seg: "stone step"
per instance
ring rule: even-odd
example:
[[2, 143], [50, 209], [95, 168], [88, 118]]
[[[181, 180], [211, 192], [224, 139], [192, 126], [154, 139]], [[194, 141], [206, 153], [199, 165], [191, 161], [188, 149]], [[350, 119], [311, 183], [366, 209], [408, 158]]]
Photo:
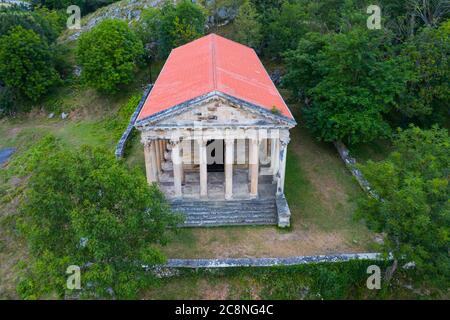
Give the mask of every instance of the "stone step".
[[222, 215], [226, 212], [233, 213], [231, 212], [237, 211], [241, 214], [252, 213], [259, 213], [270, 212], [276, 209], [276, 206], [247, 207], [249, 206], [239, 207], [229, 207], [221, 208], [213, 207], [215, 208], [201, 207], [188, 207], [172, 206], [173, 210], [176, 210], [182, 212], [187, 212], [191, 215], [199, 215], [203, 214], [218, 215]]
[[166, 172], [169, 171], [173, 171], [173, 163], [170, 161], [164, 161], [161, 165], [162, 170]]
[[182, 226], [190, 227], [199, 226], [213, 226], [236, 225], [270, 225], [277, 224], [276, 207], [275, 199], [262, 199], [260, 200], [241, 200], [219, 201], [195, 201], [189, 200], [179, 201], [172, 201], [171, 204], [173, 211], [185, 214], [185, 222]]
[[203, 221], [198, 223], [196, 222], [186, 222], [180, 227], [210, 227], [231, 226], [237, 226], [258, 225], [276, 225], [277, 223], [275, 218], [274, 220], [254, 221], [249, 220], [239, 221], [228, 221], [224, 222], [210, 221]]

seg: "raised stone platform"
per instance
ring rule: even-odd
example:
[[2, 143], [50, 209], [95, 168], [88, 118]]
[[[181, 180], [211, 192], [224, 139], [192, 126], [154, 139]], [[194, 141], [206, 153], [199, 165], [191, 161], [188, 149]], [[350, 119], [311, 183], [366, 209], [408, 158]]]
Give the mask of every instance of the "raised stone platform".
[[222, 201], [199, 201], [182, 199], [184, 200], [179, 200], [171, 201], [172, 208], [175, 212], [179, 212], [185, 214], [186, 220], [181, 226], [188, 227], [204, 227], [234, 225], [277, 225], [277, 211], [275, 199], [234, 200]]

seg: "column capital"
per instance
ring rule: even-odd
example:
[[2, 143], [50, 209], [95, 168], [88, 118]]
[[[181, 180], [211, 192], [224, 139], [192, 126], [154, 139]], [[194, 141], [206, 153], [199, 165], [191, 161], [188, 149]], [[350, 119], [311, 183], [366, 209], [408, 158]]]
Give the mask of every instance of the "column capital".
[[143, 147], [150, 147], [151, 145], [155, 140], [156, 139], [148, 139], [148, 138], [145, 140], [140, 142], [145, 146]]
[[179, 145], [181, 141], [181, 139], [179, 138], [174, 138], [169, 140], [169, 144], [173, 147], [175, 147]]
[[199, 146], [204, 147], [206, 147], [208, 140], [204, 138], [200, 138], [196, 139], [196, 140], [199, 145]]
[[280, 141], [281, 147], [285, 148], [289, 143], [290, 142], [290, 138], [288, 137], [289, 138], [280, 139]]
[[234, 143], [235, 139], [233, 138], [225, 138], [224, 141], [227, 146], [232, 146]]
[[259, 145], [261, 141], [259, 138], [255, 137], [256, 138], [252, 137], [249, 137], [250, 144], [251, 143], [255, 145]]

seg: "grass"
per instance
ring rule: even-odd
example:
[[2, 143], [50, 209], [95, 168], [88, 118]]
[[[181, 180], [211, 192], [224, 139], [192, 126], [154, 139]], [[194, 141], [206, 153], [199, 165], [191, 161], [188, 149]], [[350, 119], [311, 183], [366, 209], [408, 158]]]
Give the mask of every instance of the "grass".
[[139, 297], [143, 299], [234, 299], [238, 300], [257, 299], [310, 299], [314, 300], [323, 299], [448, 299], [448, 294], [444, 288], [433, 288], [413, 277], [406, 271], [402, 270], [397, 273], [397, 277], [388, 285], [382, 282], [382, 290], [370, 290], [366, 288], [367, 272], [367, 266], [374, 264], [379, 265], [383, 272], [386, 265], [378, 261], [353, 261], [349, 262], [329, 264], [329, 263], [314, 264], [286, 267], [205, 269], [196, 270], [188, 269], [181, 269], [170, 277], [159, 279], [150, 289], [143, 289]]
[[331, 145], [317, 142], [301, 125], [291, 131], [291, 142], [288, 147], [288, 154], [286, 178], [286, 194], [292, 215], [292, 226], [288, 231], [269, 226], [261, 226], [182, 229], [175, 235], [167, 246], [161, 248], [169, 258], [265, 257], [289, 256], [372, 251], [372, 235], [361, 221], [354, 221], [353, 216], [356, 206], [355, 200], [362, 195], [362, 191], [347, 170]]
[[[18, 148], [14, 157], [21, 154], [45, 135], [50, 133], [58, 137], [67, 145], [75, 148], [85, 145], [108, 148], [112, 153], [118, 140], [117, 134], [113, 132], [110, 125], [117, 116], [117, 111], [135, 94], [142, 91], [143, 85], [147, 83], [144, 70], [136, 78], [134, 82], [115, 95], [107, 97], [93, 90], [74, 84], [64, 86], [50, 95], [30, 112], [26, 114], [19, 114], [14, 118], [0, 119], [0, 148], [13, 147]], [[17, 267], [18, 261], [27, 261], [27, 249], [23, 239], [19, 236], [14, 223], [17, 214], [18, 198], [2, 200], [2, 188], [11, 189], [11, 184], [16, 180], [5, 181], [0, 170], [0, 299], [9, 299], [18, 298], [15, 289], [18, 272]], [[68, 119], [61, 119], [61, 112], [69, 113]], [[54, 118], [48, 119], [49, 112], [54, 113]], [[154, 67], [153, 72], [158, 71], [161, 67]], [[136, 159], [136, 164], [141, 160]]]

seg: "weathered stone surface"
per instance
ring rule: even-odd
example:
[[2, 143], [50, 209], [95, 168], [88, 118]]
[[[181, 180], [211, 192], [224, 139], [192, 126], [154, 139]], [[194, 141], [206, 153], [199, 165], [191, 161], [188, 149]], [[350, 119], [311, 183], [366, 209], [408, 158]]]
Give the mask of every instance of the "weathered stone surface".
[[102, 21], [106, 19], [115, 19], [124, 20], [130, 23], [140, 20], [141, 12], [146, 8], [158, 6], [163, 0], [155, 0], [151, 1], [147, 0], [123, 0], [118, 2], [113, 3], [108, 6], [99, 9], [82, 20], [82, 25], [81, 29], [76, 31], [67, 38], [70, 41], [77, 40], [82, 33], [90, 30], [97, 25]]
[[185, 222], [180, 226], [187, 227], [204, 227], [230, 225], [272, 225], [276, 224], [276, 209], [274, 199], [256, 199], [254, 200], [234, 200], [212, 201], [196, 201], [188, 200], [172, 201], [171, 206], [175, 212], [183, 213], [186, 218]]
[[363, 190], [368, 193], [373, 197], [379, 199], [379, 196], [372, 190], [370, 185], [368, 181], [364, 177], [362, 173], [356, 166], [356, 160], [352, 157], [350, 155], [349, 151], [345, 145], [340, 141], [335, 141], [334, 144], [340, 156], [344, 162], [347, 167], [358, 182]]
[[145, 101], [151, 90], [152, 86], [153, 85], [149, 85], [145, 90], [143, 95], [136, 108], [135, 112], [131, 116], [129, 124], [127, 128], [124, 132], [116, 147], [115, 154], [116, 158], [122, 158], [123, 156], [124, 151], [126, 143], [134, 127], [135, 122], [137, 117], [143, 106]]
[[286, 199], [284, 195], [284, 194], [276, 197], [277, 217], [277, 219], [278, 227], [282, 228], [289, 227], [290, 225], [290, 219], [291, 213]]
[[163, 266], [170, 268], [215, 268], [238, 267], [259, 267], [282, 266], [289, 266], [313, 263], [320, 263], [329, 262], [327, 263], [340, 262], [354, 260], [382, 260], [381, 254], [377, 253], [363, 253], [347, 254], [342, 254], [323, 255], [309, 256], [299, 256], [275, 258], [236, 258], [214, 259], [169, 259], [167, 263]]

